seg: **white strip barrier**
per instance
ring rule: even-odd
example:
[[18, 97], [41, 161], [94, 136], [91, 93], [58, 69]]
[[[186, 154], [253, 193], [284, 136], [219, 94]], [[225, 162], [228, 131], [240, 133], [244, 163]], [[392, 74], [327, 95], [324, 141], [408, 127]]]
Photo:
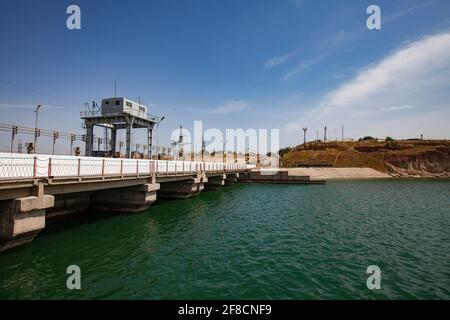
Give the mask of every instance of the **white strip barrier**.
[[130, 159], [102, 158], [49, 155], [36, 155], [20, 154], [0, 153], [0, 179], [29, 178], [57, 177], [113, 176], [136, 175], [149, 175], [153, 173], [162, 174], [177, 174], [201, 172], [213, 172], [245, 170], [251, 166], [245, 164], [181, 161], [152, 160]]

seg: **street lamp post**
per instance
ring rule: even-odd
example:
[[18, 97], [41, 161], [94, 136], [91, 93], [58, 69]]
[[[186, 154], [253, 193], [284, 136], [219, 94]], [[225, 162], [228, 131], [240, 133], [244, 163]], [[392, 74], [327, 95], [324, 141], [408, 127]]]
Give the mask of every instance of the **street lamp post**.
[[227, 140], [223, 140], [223, 162], [226, 163], [226, 146]]
[[157, 139], [156, 144], [156, 159], [159, 160], [159, 126], [161, 122], [166, 118], [164, 116], [160, 118], [157, 122], [157, 132], [156, 137], [157, 135], [156, 141]]
[[40, 105], [39, 104], [34, 112], [35, 114], [35, 128], [34, 145], [34, 154], [36, 154], [37, 140], [38, 124], [38, 114], [39, 110], [42, 106]]

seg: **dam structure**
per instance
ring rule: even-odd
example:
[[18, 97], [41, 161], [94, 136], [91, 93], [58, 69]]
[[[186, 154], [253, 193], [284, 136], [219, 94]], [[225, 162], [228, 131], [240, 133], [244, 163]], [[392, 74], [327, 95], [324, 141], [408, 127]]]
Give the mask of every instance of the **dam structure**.
[[245, 164], [231, 163], [129, 159], [25, 154], [0, 153], [0, 252], [31, 242], [45, 227], [47, 221], [59, 217], [83, 212], [89, 209], [115, 213], [135, 213], [145, 211], [159, 198], [189, 198], [197, 195], [204, 190], [219, 190], [224, 186], [233, 185], [239, 178], [245, 180], [251, 167]]

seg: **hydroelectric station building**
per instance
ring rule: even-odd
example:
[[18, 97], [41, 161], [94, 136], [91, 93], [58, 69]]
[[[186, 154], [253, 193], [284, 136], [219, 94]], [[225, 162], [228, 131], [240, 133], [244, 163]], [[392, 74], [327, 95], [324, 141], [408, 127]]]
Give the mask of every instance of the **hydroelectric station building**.
[[131, 159], [131, 138], [133, 129], [147, 129], [147, 145], [146, 147], [148, 158], [151, 159], [152, 154], [152, 131], [154, 126], [157, 122], [157, 118], [148, 113], [149, 108], [137, 102], [121, 97], [103, 99], [100, 107], [94, 102], [90, 105], [86, 103], [85, 111], [81, 113], [81, 119], [84, 120], [84, 126], [86, 129], [86, 137], [85, 156], [94, 156], [99, 155], [94, 152], [94, 127], [97, 126], [105, 128], [105, 143], [109, 145], [109, 150], [105, 151], [108, 155], [113, 155], [116, 153], [117, 135], [117, 130], [123, 129], [126, 130], [126, 157]]

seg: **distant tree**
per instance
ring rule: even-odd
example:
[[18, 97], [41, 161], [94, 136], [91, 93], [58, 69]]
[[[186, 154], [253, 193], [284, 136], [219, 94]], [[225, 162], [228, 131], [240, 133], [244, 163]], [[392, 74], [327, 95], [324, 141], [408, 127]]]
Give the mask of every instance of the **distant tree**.
[[387, 136], [385, 140], [391, 142], [396, 140], [391, 137], [389, 135], [388, 138]]
[[366, 136], [363, 138], [358, 139], [361, 141], [365, 141], [374, 140], [376, 139], [370, 136]]
[[289, 147], [285, 148], [283, 148], [279, 150], [279, 155], [281, 158], [286, 154], [290, 152], [291, 152], [292, 149]]

